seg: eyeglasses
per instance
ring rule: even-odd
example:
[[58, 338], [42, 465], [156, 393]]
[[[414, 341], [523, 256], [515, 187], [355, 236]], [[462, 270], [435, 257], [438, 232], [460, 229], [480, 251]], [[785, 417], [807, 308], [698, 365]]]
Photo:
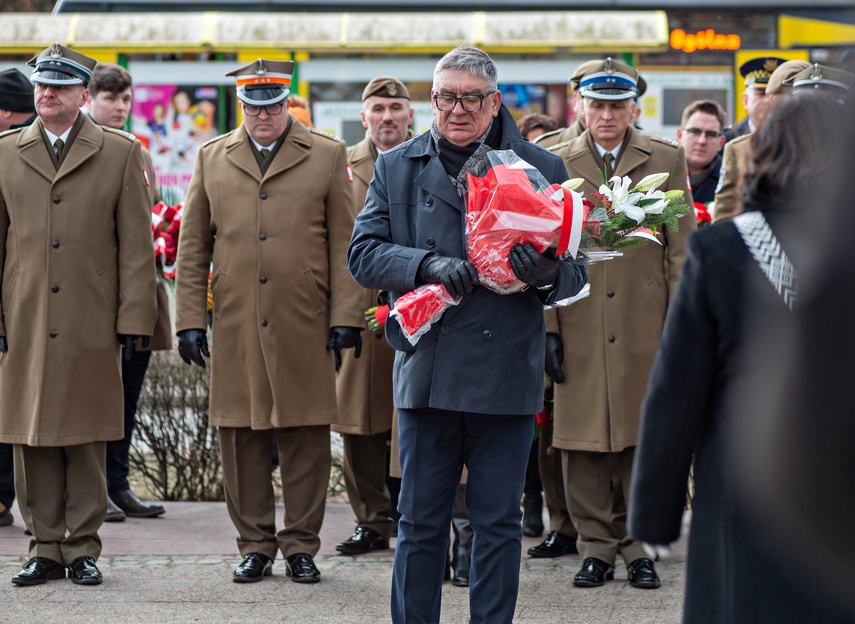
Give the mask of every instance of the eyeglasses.
[[709, 140], [714, 140], [722, 136], [722, 133], [720, 132], [709, 130], [704, 131], [700, 129], [696, 128], [685, 128], [685, 132], [694, 138], [700, 138], [701, 135], [703, 135]]
[[482, 108], [484, 99], [495, 92], [494, 89], [482, 94], [473, 94], [457, 97], [452, 95], [436, 94], [433, 96], [436, 106], [439, 111], [452, 111], [459, 101], [465, 112], [479, 112]]
[[243, 112], [248, 116], [254, 117], [259, 115], [262, 109], [266, 110], [267, 114], [271, 116], [278, 115], [283, 109], [283, 103], [275, 103], [270, 105], [262, 106], [251, 105], [243, 104]]

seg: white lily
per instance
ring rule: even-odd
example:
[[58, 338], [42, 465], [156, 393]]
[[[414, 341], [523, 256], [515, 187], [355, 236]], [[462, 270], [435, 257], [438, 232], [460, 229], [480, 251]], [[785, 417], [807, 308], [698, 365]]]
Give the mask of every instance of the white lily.
[[648, 214], [661, 214], [668, 205], [668, 201], [663, 191], [650, 189], [643, 198], [643, 200], [655, 200], [650, 203], [646, 203], [642, 206], [645, 213]]
[[561, 184], [561, 186], [569, 190], [574, 191], [580, 187], [584, 182], [584, 178], [571, 178]]
[[677, 189], [673, 189], [665, 192], [665, 198], [670, 201], [675, 200], [681, 198], [685, 194], [683, 190]]
[[641, 192], [646, 192], [658, 187], [667, 180], [670, 174], [666, 172], [651, 174], [643, 178], [638, 184], [634, 190]]
[[627, 175], [622, 178], [618, 176], [614, 176], [609, 181], [612, 186], [611, 188], [604, 184], [599, 187], [599, 193], [607, 197], [610, 201], [615, 214], [624, 213], [630, 218], [639, 223], [644, 219], [645, 213], [643, 209], [637, 206], [638, 202], [644, 197], [641, 193], [630, 193], [630, 188], [631, 180]]

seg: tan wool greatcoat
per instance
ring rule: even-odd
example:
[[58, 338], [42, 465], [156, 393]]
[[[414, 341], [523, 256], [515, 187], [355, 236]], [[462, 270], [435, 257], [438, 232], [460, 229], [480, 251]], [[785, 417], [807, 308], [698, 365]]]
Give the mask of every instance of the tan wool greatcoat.
[[[680, 189], [686, 191], [687, 215], [679, 219], [678, 233], [661, 231], [656, 234], [663, 246], [651, 243], [641, 248], [625, 251], [624, 256], [589, 266], [590, 296], [572, 305], [547, 311], [547, 332], [560, 334], [563, 346], [566, 382], [554, 386], [554, 423], [553, 446], [560, 449], [599, 452], [619, 452], [637, 443], [641, 406], [670, 298], [674, 292], [685, 257], [685, 239], [695, 228], [692, 195], [688, 187], [684, 151], [679, 144], [631, 128], [616, 166], [615, 175], [629, 176], [635, 184], [648, 174], [666, 172], [671, 174], [660, 190]], [[563, 158], [570, 178], [582, 177], [586, 180], [580, 189], [588, 199], [600, 186], [602, 165], [592, 152], [586, 130], [580, 137], [551, 149]]]
[[348, 176], [345, 143], [324, 133], [307, 128], [291, 118], [287, 134], [263, 177], [244, 126], [204, 144], [199, 150], [184, 209], [178, 247], [176, 331], [207, 327], [207, 288], [209, 268], [213, 257], [213, 329], [209, 420], [211, 425], [260, 429], [330, 424], [336, 421], [335, 369], [332, 352], [325, 350], [332, 326], [362, 327], [361, 290], [346, 270], [346, 252], [354, 223], [353, 190]]
[[751, 154], [751, 139], [754, 134], [745, 134], [727, 142], [724, 147], [723, 153], [719, 187], [716, 191], [714, 205], [713, 222], [717, 222], [731, 218], [742, 212], [741, 203], [742, 179], [746, 170]]
[[123, 397], [118, 334], [151, 335], [156, 320], [155, 275], [149, 196], [144, 176], [140, 144], [124, 132], [101, 128], [86, 117], [57, 171], [42, 135], [41, 122], [0, 135], [0, 254], [2, 306], [0, 334], [7, 337], [9, 352], [0, 355], [0, 438], [2, 442], [35, 446], [68, 446], [123, 438]]
[[[392, 372], [395, 351], [387, 343], [383, 332], [373, 332], [367, 329], [367, 324], [363, 318], [362, 351], [360, 358], [355, 359], [353, 350], [342, 351], [342, 364], [338, 372], [336, 383], [338, 406], [338, 422], [332, 426], [332, 430], [340, 433], [362, 435], [370, 435], [390, 430], [392, 426], [393, 403], [392, 398]], [[361, 211], [373, 173], [376, 153], [372, 146], [370, 137], [366, 135], [364, 139], [346, 151], [352, 170], [355, 201], [354, 206], [354, 217]], [[362, 315], [366, 310], [377, 305], [378, 291], [359, 287], [363, 295], [358, 309]]]

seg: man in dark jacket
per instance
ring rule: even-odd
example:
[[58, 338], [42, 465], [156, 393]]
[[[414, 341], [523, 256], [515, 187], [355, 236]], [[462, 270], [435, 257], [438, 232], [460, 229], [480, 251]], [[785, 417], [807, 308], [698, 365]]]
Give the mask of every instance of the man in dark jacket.
[[719, 104], [711, 100], [699, 100], [691, 103], [684, 109], [680, 127], [677, 131], [677, 139], [685, 151], [687, 167], [693, 198], [696, 203], [708, 204], [713, 201], [718, 184], [722, 161], [721, 150], [726, 141], [722, 132], [726, 119], [724, 111]]
[[396, 624], [439, 623], [442, 579], [448, 545], [448, 528], [463, 465], [468, 466], [467, 508], [475, 533], [470, 574], [471, 623], [511, 623], [516, 603], [521, 546], [520, 502], [533, 429], [533, 415], [543, 407], [544, 306], [578, 292], [587, 280], [585, 267], [540, 254], [527, 244], [512, 249], [509, 259], [517, 277], [530, 286], [522, 292], [500, 295], [480, 286], [474, 266], [466, 260], [464, 237], [466, 174], [482, 163], [491, 149], [511, 150], [540, 170], [550, 182], [561, 182], [567, 177], [561, 161], [540, 148], [524, 141], [498, 92], [496, 69], [492, 59], [479, 49], [461, 47], [447, 54], [435, 67], [432, 93], [434, 123], [431, 131], [379, 156], [364, 208], [357, 219], [348, 254], [348, 268], [361, 286], [389, 290], [392, 301], [422, 284], [439, 283], [461, 301], [446, 311], [414, 347], [406, 339], [394, 316], [386, 324], [387, 341], [397, 350], [394, 371], [394, 402], [398, 411], [400, 456], [403, 478], [399, 503], [400, 519], [392, 586], [392, 621]]

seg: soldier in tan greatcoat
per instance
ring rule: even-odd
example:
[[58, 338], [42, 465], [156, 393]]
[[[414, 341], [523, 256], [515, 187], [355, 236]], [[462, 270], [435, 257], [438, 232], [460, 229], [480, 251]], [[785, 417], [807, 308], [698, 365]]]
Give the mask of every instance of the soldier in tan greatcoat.
[[[330, 467], [329, 426], [338, 419], [334, 379], [342, 348], [359, 348], [364, 321], [360, 288], [347, 272], [345, 255], [354, 223], [354, 201], [343, 141], [304, 126], [286, 112], [294, 63], [260, 60], [227, 74], [235, 76], [243, 121], [237, 129], [209, 142], [199, 150], [184, 209], [178, 249], [176, 327], [183, 359], [205, 366], [208, 274], [213, 257], [213, 341], [209, 420], [219, 431], [227, 508], [239, 535], [238, 544], [243, 561], [233, 575], [236, 582], [258, 581], [270, 574], [277, 549], [287, 559], [287, 574], [296, 582], [311, 583], [321, 579], [312, 557], [318, 552]], [[285, 506], [284, 528], [276, 531], [274, 495], [270, 477], [273, 436], [275, 430]]]
[[[633, 454], [638, 435], [640, 408], [670, 298], [676, 286], [685, 255], [685, 239], [695, 227], [694, 214], [688, 209], [676, 232], [659, 231], [656, 236], [661, 243], [626, 251], [623, 257], [590, 266], [590, 296], [570, 306], [547, 312], [547, 371], [555, 382], [553, 448], [560, 449], [568, 508], [579, 535], [577, 544], [584, 563], [573, 584], [591, 588], [613, 578], [616, 553], [620, 553], [627, 565], [630, 583], [635, 587], [658, 588], [660, 579], [640, 544], [626, 534], [625, 519]], [[599, 188], [604, 170], [607, 176], [628, 176], [636, 183], [648, 174], [666, 172], [671, 175], [661, 190], [685, 190], [687, 206], [693, 206], [688, 188], [684, 150], [676, 143], [631, 128], [638, 72], [624, 63], [607, 59], [589, 69], [579, 82], [588, 128], [580, 137], [551, 149], [563, 158], [569, 176], [585, 178], [581, 189], [588, 198]], [[559, 363], [566, 353], [563, 370]]]
[[120, 359], [122, 346], [128, 358], [138, 337], [151, 335], [156, 321], [155, 270], [146, 179], [139, 143], [123, 132], [101, 128], [79, 111], [89, 98], [87, 85], [97, 61], [55, 44], [31, 60], [38, 122], [0, 135], [0, 253], [2, 308], [0, 327], [0, 441], [13, 444], [17, 495], [31, 535], [28, 564], [12, 581], [18, 585], [39, 584], [68, 575], [76, 584], [99, 584], [103, 578], [95, 563], [102, 549], [98, 531], [106, 513], [105, 442], [123, 437], [123, 400]]
[[[357, 527], [352, 536], [335, 547], [337, 551], [347, 554], [359, 554], [388, 547], [394, 523], [390, 515], [390, 496], [385, 482], [388, 433], [392, 426], [392, 373], [394, 351], [385, 340], [382, 332], [373, 334], [369, 332], [360, 358], [356, 360], [350, 352], [342, 353], [342, 365], [337, 376], [337, 398], [339, 406], [339, 420], [331, 429], [342, 434], [344, 455], [343, 472], [350, 505], [356, 516]], [[408, 90], [402, 82], [392, 76], [382, 76], [372, 79], [363, 90], [361, 120], [367, 131], [365, 139], [347, 150], [354, 177], [354, 217], [362, 209], [378, 155], [402, 143], [413, 135], [409, 128], [414, 120]], [[377, 304], [379, 291], [362, 288], [361, 313]]]

